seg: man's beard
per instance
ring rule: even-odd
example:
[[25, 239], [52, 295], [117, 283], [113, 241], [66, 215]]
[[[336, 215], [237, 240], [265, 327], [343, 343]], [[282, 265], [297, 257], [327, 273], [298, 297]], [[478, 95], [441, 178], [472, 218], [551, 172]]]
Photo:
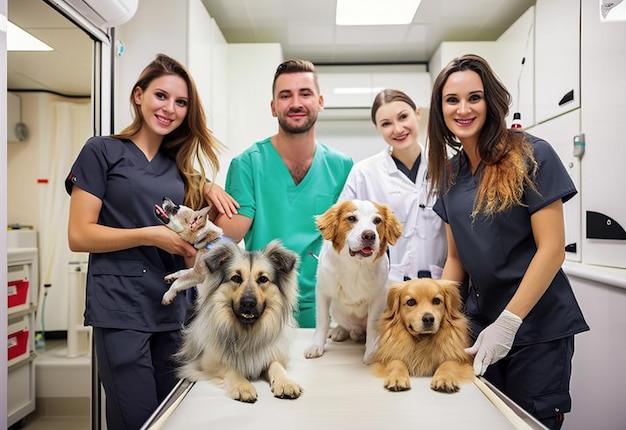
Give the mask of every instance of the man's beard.
[[281, 118], [279, 115], [278, 120], [279, 125], [286, 133], [293, 134], [300, 134], [304, 133], [308, 131], [313, 127], [317, 120], [317, 114], [312, 117], [307, 115], [306, 121], [298, 126], [294, 126], [290, 125], [287, 118]]

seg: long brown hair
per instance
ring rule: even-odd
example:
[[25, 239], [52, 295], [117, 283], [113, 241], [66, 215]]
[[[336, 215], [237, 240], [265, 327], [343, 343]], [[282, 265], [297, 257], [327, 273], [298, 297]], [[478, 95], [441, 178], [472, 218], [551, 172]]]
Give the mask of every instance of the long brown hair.
[[204, 163], [209, 162], [212, 180], [219, 168], [219, 162], [217, 155], [219, 148], [218, 143], [207, 126], [206, 117], [195, 82], [186, 68], [179, 62], [164, 54], [158, 54], [154, 60], [142, 71], [130, 94], [130, 100], [134, 113], [132, 123], [112, 137], [129, 139], [139, 132], [144, 122], [141, 109], [134, 101], [134, 90], [138, 87], [145, 91], [153, 80], [165, 75], [176, 75], [180, 77], [186, 82], [188, 90], [188, 111], [181, 125], [170, 133], [164, 136], [160, 149], [167, 156], [175, 161], [182, 177], [185, 187], [184, 204], [195, 209], [199, 209], [207, 203], [202, 195], [207, 179]]
[[431, 98], [428, 126], [429, 154], [429, 176], [432, 188], [442, 195], [454, 184], [455, 176], [448, 154], [448, 148], [457, 153], [461, 151], [461, 143], [445, 123], [443, 112], [443, 88], [451, 74], [461, 71], [472, 71], [480, 75], [484, 88], [484, 96], [487, 107], [487, 116], [478, 139], [478, 152], [484, 166], [480, 173], [480, 183], [472, 213], [473, 218], [479, 213], [487, 215], [505, 211], [515, 205], [523, 205], [523, 193], [525, 185], [536, 191], [534, 177], [537, 167], [532, 148], [525, 138], [525, 134], [507, 129], [506, 120], [511, 102], [510, 94], [484, 58], [469, 53], [451, 61], [439, 74], [435, 80]]

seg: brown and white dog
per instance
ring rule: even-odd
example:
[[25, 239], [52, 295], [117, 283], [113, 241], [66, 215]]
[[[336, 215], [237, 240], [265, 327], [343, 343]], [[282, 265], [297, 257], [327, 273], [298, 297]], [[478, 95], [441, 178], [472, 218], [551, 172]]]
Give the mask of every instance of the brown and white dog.
[[[389, 261], [386, 253], [388, 245], [393, 245], [402, 234], [402, 226], [389, 206], [366, 200], [340, 200], [315, 220], [324, 240], [319, 257], [317, 273], [316, 296], [316, 328], [312, 343], [304, 352], [305, 358], [315, 358], [323, 355], [327, 336], [338, 343], [349, 338], [355, 341], [365, 340], [364, 362], [369, 363], [375, 351], [376, 331], [378, 320], [384, 308], [388, 281]], [[330, 330], [330, 316], [337, 325]]]
[[180, 237], [193, 245], [198, 251], [193, 268], [183, 269], [167, 275], [163, 280], [172, 284], [162, 298], [162, 304], [167, 305], [171, 304], [179, 292], [190, 288], [203, 282], [208, 273], [202, 257], [208, 247], [223, 237], [223, 231], [208, 219], [209, 206], [196, 211], [186, 206], [175, 204], [169, 197], [164, 197], [161, 205], [155, 205], [155, 214], [162, 223], [172, 230], [178, 233]]

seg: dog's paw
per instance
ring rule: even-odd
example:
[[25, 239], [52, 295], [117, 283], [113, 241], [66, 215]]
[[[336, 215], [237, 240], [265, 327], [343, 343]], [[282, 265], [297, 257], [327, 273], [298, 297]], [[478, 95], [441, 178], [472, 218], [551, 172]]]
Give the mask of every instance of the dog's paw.
[[394, 375], [390, 375], [385, 378], [384, 382], [384, 386], [387, 390], [396, 392], [399, 391], [403, 391], [410, 390], [411, 388], [410, 378], [403, 376]]
[[322, 346], [315, 344], [311, 344], [306, 350], [305, 348], [304, 354], [305, 358], [309, 359], [310, 358], [317, 358], [323, 355], [324, 353], [324, 348], [323, 344]]
[[174, 300], [177, 294], [175, 290], [170, 289], [163, 295], [162, 300], [162, 304], [166, 306], [170, 305]]
[[248, 382], [244, 382], [246, 383], [241, 383], [235, 386], [229, 391], [229, 395], [232, 399], [247, 403], [253, 403], [257, 401], [258, 397], [257, 391], [253, 385]]
[[329, 332], [328, 336], [332, 341], [337, 342], [342, 342], [350, 338], [350, 333], [342, 327], [341, 326], [337, 326], [330, 329]]
[[443, 375], [435, 375], [431, 381], [430, 388], [435, 391], [447, 393], [453, 393], [459, 391], [460, 385], [458, 381], [454, 378]]
[[350, 339], [356, 343], [364, 343], [366, 340], [366, 334], [365, 330], [350, 330], [349, 335]]
[[178, 277], [174, 274], [169, 274], [164, 277], [164, 281], [169, 284], [173, 283]]
[[271, 384], [270, 388], [275, 397], [283, 399], [295, 399], [299, 397], [302, 393], [302, 389], [297, 383], [287, 380], [280, 383]]

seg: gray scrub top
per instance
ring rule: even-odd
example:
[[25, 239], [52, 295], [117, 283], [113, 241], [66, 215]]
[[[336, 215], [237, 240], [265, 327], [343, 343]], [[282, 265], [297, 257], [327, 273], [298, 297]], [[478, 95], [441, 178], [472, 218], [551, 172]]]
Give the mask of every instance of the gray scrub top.
[[[154, 214], [154, 204], [161, 203], [164, 196], [170, 197], [174, 202], [183, 202], [184, 184], [174, 161], [160, 152], [149, 162], [141, 150], [130, 140], [97, 136], [88, 140], [77, 157], [65, 181], [66, 191], [71, 194], [73, 184], [103, 200], [98, 224], [118, 228], [134, 228], [161, 224]], [[168, 286], [163, 280], [164, 275], [184, 268], [183, 258], [168, 253], [156, 247], [142, 246], [114, 252], [100, 253], [90, 253], [87, 279], [85, 324], [97, 327], [151, 331], [179, 330], [184, 319], [187, 303], [184, 295], [179, 295], [171, 306], [162, 306], [161, 299]]]
[[[536, 177], [537, 192], [526, 188], [522, 197], [526, 206], [516, 206], [505, 212], [486, 218], [478, 215], [473, 222], [470, 216], [477, 191], [479, 172], [472, 176], [463, 151], [452, 159], [453, 171], [457, 173], [455, 182], [451, 189], [442, 195], [435, 205], [433, 210], [451, 227], [461, 262], [470, 279], [465, 306], [475, 335], [497, 318], [506, 306], [517, 289], [537, 249], [533, 236], [530, 218], [532, 214], [559, 199], [565, 202], [578, 192], [555, 151], [546, 141], [527, 134], [527, 138], [533, 147], [538, 166]], [[545, 293], [525, 319], [515, 338], [515, 345], [521, 345], [552, 340], [589, 330], [564, 271], [559, 270]]]

